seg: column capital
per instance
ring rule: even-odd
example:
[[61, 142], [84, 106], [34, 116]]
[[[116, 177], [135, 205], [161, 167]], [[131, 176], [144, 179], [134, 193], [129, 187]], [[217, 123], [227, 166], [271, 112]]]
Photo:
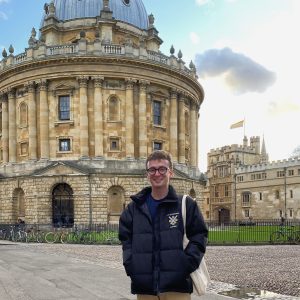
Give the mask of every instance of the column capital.
[[96, 76], [92, 76], [91, 79], [92, 80], [94, 81], [94, 87], [98, 87], [101, 88], [103, 86], [104, 76], [98, 75]]
[[144, 80], [139, 80], [139, 82], [140, 90], [145, 92], [147, 89], [148, 85], [150, 85], [150, 81]]
[[0, 101], [3, 102], [7, 102], [8, 98], [7, 95], [7, 91], [6, 90], [2, 90], [1, 92], [0, 90]]
[[48, 81], [47, 79], [42, 79], [37, 81], [36, 81], [38, 88], [40, 91], [47, 91]]
[[88, 79], [89, 81], [89, 76], [85, 75], [81, 75], [83, 76], [79, 76], [76, 78], [79, 83], [79, 86], [85, 88], [83, 87], [87, 87]]
[[125, 78], [126, 89], [133, 89], [134, 84], [137, 83], [137, 79], [133, 78]]
[[178, 94], [179, 94], [179, 90], [175, 88], [171, 88], [169, 91], [171, 99], [172, 98], [177, 98]]
[[14, 88], [8, 88], [7, 92], [8, 96], [8, 99], [12, 99], [16, 97], [16, 89]]
[[29, 81], [25, 83], [24, 86], [28, 92], [29, 93], [34, 93], [35, 89], [35, 81]]

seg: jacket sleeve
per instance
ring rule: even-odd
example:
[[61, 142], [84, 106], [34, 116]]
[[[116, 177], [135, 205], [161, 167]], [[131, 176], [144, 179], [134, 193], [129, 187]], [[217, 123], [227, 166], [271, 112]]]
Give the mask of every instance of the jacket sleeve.
[[123, 212], [121, 215], [119, 222], [119, 240], [120, 240], [122, 244], [123, 254], [123, 264], [127, 275], [130, 276], [131, 272], [132, 249], [132, 244], [133, 216], [132, 203], [127, 206], [127, 207]]
[[188, 259], [188, 263], [189, 273], [191, 273], [198, 268], [206, 250], [207, 241], [208, 237], [208, 229], [204, 221], [202, 214], [199, 209], [197, 203], [192, 198], [188, 197], [186, 199], [186, 234], [189, 241], [187, 246], [184, 251]]

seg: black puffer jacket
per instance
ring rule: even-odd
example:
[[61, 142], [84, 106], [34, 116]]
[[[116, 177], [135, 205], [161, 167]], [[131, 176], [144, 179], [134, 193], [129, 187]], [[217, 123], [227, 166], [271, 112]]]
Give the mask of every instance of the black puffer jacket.
[[187, 236], [190, 241], [185, 250], [183, 250], [183, 225], [181, 213], [181, 201], [182, 197], [178, 197], [172, 186], [169, 186], [169, 193], [158, 207], [154, 225], [152, 223], [151, 216], [146, 201], [147, 195], [152, 192], [150, 187], [144, 189], [139, 193], [131, 197], [133, 201], [130, 203], [120, 217], [119, 230], [119, 238], [123, 246], [123, 262], [127, 275], [131, 277], [131, 292], [134, 294], [145, 294], [154, 295], [165, 292], [173, 292], [192, 293], [192, 282], [189, 274], [195, 270], [199, 265], [205, 251], [207, 240], [208, 231], [201, 214], [195, 201], [191, 198], [187, 196], [186, 207], [186, 228]]

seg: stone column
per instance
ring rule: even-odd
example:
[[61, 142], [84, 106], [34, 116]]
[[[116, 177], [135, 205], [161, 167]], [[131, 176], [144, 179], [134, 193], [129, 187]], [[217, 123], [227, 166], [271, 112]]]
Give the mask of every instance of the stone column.
[[47, 93], [47, 80], [41, 80], [39, 87], [40, 97], [40, 145], [41, 149], [40, 158], [43, 159], [49, 159], [49, 111]]
[[134, 159], [134, 110], [133, 91], [133, 87], [136, 80], [127, 77], [126, 82], [126, 94], [125, 109], [126, 113], [125, 124], [126, 132], [125, 130], [126, 144], [126, 157], [130, 159]]
[[190, 163], [192, 167], [196, 167], [197, 165], [197, 120], [197, 116], [196, 103], [193, 101], [191, 101], [190, 123], [190, 153], [191, 161]]
[[17, 153], [16, 140], [16, 98], [15, 89], [10, 89], [8, 92], [8, 114], [9, 120], [8, 125], [8, 131], [9, 139], [8, 137], [9, 153], [9, 162], [16, 162]]
[[94, 130], [95, 138], [94, 136], [95, 142], [95, 157], [101, 158], [104, 155], [103, 150], [103, 103], [102, 90], [102, 86], [104, 79], [104, 77], [100, 76], [96, 76], [91, 78], [94, 82]]
[[35, 82], [33, 81], [29, 81], [26, 86], [28, 93], [28, 123], [29, 143], [29, 159], [34, 160], [38, 159], [37, 158], [37, 126], [36, 113], [37, 115], [36, 109], [35, 88]]
[[179, 140], [178, 142], [179, 154], [179, 163], [185, 163], [185, 116], [184, 103], [185, 99], [183, 95], [180, 95], [179, 102], [179, 132], [178, 136]]
[[79, 81], [80, 91], [79, 90], [80, 96], [80, 154], [82, 158], [86, 158], [89, 156], [88, 135], [88, 109], [87, 92], [88, 76], [81, 76], [76, 79]]
[[8, 115], [8, 106], [7, 95], [3, 95], [2, 98], [2, 143], [3, 159], [3, 163], [7, 163], [9, 161], [8, 157], [8, 146], [9, 134]]
[[142, 81], [139, 81], [140, 86], [139, 99], [139, 158], [146, 159], [147, 155], [147, 135], [146, 110], [146, 96], [147, 86], [149, 82], [141, 80]]
[[170, 147], [170, 153], [172, 156], [174, 162], [178, 162], [178, 114], [177, 95], [177, 91], [173, 89], [171, 90], [170, 107], [170, 131], [169, 135]]

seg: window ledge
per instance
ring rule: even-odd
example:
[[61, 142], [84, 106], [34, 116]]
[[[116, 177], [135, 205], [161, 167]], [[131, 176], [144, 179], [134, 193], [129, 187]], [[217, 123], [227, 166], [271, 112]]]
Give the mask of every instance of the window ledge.
[[55, 121], [54, 124], [55, 126], [64, 125], [62, 124], [67, 124], [74, 125], [74, 120], [67, 120], [65, 121], [61, 120], [57, 120], [59, 121]]
[[153, 124], [153, 127], [159, 129], [166, 130], [166, 127], [162, 125], [159, 125]]

